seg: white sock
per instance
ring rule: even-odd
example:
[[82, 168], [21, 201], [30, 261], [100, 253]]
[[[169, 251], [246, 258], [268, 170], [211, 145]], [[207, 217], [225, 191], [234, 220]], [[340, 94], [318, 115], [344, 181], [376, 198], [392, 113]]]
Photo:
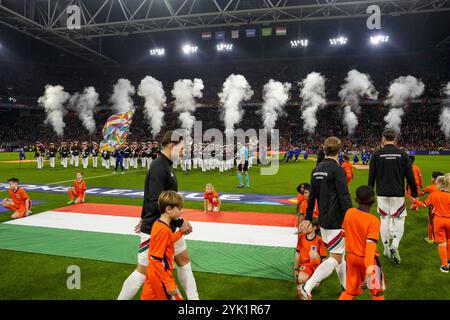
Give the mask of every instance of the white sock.
[[389, 245], [390, 235], [390, 217], [388, 216], [380, 216], [380, 234], [383, 245], [384, 245], [385, 251], [389, 251], [390, 247]]
[[392, 243], [392, 248], [398, 250], [399, 244], [403, 236], [404, 232], [405, 217], [396, 217], [398, 218], [393, 218], [394, 225], [393, 228], [393, 233], [394, 235]]
[[322, 282], [322, 281], [330, 276], [334, 269], [336, 269], [338, 265], [338, 263], [334, 258], [330, 257], [329, 257], [318, 266], [311, 277], [306, 283], [304, 287], [305, 291], [309, 293], [316, 287], [318, 283]]
[[338, 275], [341, 286], [345, 289], [346, 287], [346, 264], [345, 257], [343, 257], [342, 260], [341, 264], [337, 265], [336, 269], [335, 269]]
[[179, 281], [183, 287], [186, 293], [188, 300], [199, 300], [196, 283], [191, 267], [191, 263], [190, 262], [185, 265], [177, 268], [177, 276]]
[[134, 270], [130, 276], [126, 279], [123, 285], [120, 293], [117, 299], [118, 300], [132, 300], [139, 290], [144, 283], [145, 281], [146, 276], [142, 274], [136, 270]]

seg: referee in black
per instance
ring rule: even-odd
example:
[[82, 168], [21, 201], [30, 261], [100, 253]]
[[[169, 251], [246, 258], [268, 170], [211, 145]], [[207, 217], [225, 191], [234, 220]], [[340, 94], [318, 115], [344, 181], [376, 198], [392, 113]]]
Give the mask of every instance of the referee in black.
[[[184, 150], [184, 142], [182, 136], [178, 132], [169, 131], [163, 137], [161, 143], [162, 150], [160, 156], [152, 162], [145, 181], [143, 205], [140, 224], [136, 227], [136, 232], [140, 233], [140, 245], [138, 251], [138, 262], [136, 270], [126, 279], [118, 298], [120, 300], [131, 300], [136, 294], [145, 281], [146, 270], [149, 262], [148, 257], [151, 230], [154, 223], [161, 216], [158, 207], [158, 199], [161, 192], [170, 190], [173, 191], [178, 191], [178, 185], [176, 176], [172, 166], [174, 160], [178, 160], [183, 156]], [[175, 242], [175, 261], [178, 267], [177, 272], [178, 279], [184, 289], [189, 300], [199, 300], [195, 279], [192, 272], [190, 260], [184, 237]], [[189, 222], [179, 219], [170, 226], [174, 232], [178, 227], [186, 235], [192, 232], [192, 228]]]
[[405, 201], [405, 177], [413, 198], [417, 197], [418, 193], [411, 162], [407, 153], [396, 146], [397, 139], [397, 135], [395, 131], [391, 129], [385, 129], [382, 134], [381, 148], [374, 152], [369, 163], [369, 176], [368, 183], [373, 189], [376, 184], [377, 204], [377, 210], [380, 215], [381, 226], [380, 227], [380, 234], [384, 247], [384, 255], [391, 258], [394, 263], [399, 264], [401, 261], [398, 248], [404, 232], [405, 217], [407, 216]]

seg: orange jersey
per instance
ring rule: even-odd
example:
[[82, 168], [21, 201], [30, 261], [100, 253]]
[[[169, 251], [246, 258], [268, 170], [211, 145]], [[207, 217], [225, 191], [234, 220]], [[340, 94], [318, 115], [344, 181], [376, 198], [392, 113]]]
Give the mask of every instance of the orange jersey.
[[[352, 254], [362, 257], [366, 257], [366, 245], [368, 241], [376, 243], [378, 242], [380, 230], [380, 221], [373, 215], [360, 209], [350, 208], [347, 211], [342, 225], [345, 233], [345, 243], [346, 251]], [[378, 252], [375, 252], [376, 256], [378, 256]]]
[[423, 193], [428, 193], [430, 194], [434, 192], [439, 190], [435, 184], [431, 184], [431, 185], [426, 186], [423, 191], [425, 192]]
[[80, 195], [84, 194], [84, 193], [86, 190], [86, 185], [83, 179], [79, 183], [78, 180], [75, 180], [74, 183], [74, 187], [76, 191], [77, 194]]
[[[302, 201], [300, 208], [300, 214], [302, 215], [306, 215], [306, 211], [308, 206], [308, 201], [304, 200], [305, 201]], [[313, 214], [313, 218], [317, 218], [319, 214], [319, 212], [317, 200], [316, 200], [314, 209]]]
[[435, 217], [437, 217], [450, 218], [450, 192], [447, 192], [439, 190], [432, 193], [425, 199], [423, 203], [419, 201], [418, 200], [419, 205], [433, 206], [433, 212]]
[[28, 199], [28, 196], [24, 189], [20, 187], [18, 187], [16, 191], [14, 191], [10, 189], [8, 190], [10, 197], [13, 201], [16, 207], [17, 206], [24, 205], [26, 200]]
[[209, 192], [211, 193], [205, 192], [204, 195], [204, 199], [211, 203], [214, 198], [219, 198], [219, 197], [218, 193], [214, 192]]
[[327, 255], [327, 251], [324, 245], [323, 241], [321, 237], [317, 235], [311, 240], [307, 239], [306, 234], [299, 234], [297, 244], [296, 250], [299, 254], [300, 258], [299, 262], [301, 266], [302, 265], [311, 263], [309, 254], [313, 250], [317, 251], [317, 252], [321, 258], [325, 258]]
[[415, 179], [416, 184], [418, 188], [422, 186], [422, 180], [421, 171], [419, 167], [414, 164], [413, 163], [412, 167]]
[[353, 172], [353, 168], [352, 164], [348, 163], [350, 162], [345, 162], [341, 165], [344, 170], [345, 170], [347, 177], [352, 178], [353, 178], [354, 174]]
[[158, 219], [154, 224], [152, 228], [148, 255], [149, 259], [149, 265], [147, 269], [147, 276], [158, 277], [166, 289], [169, 291], [177, 288], [173, 275], [174, 257], [174, 243], [182, 237], [181, 231], [173, 233], [170, 226]]
[[300, 193], [298, 193], [297, 200], [297, 205], [300, 205], [304, 200], [304, 195]]

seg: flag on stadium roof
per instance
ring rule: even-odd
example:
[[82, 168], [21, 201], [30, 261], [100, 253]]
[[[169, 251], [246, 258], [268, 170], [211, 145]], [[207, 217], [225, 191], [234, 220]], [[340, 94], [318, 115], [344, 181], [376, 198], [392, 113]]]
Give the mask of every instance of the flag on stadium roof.
[[239, 30], [232, 30], [231, 33], [231, 38], [234, 39], [238, 39], [239, 37]]
[[213, 37], [212, 36], [211, 32], [202, 32], [202, 39], [205, 40], [209, 40]]
[[129, 134], [130, 128], [132, 121], [133, 111], [115, 114], [109, 117], [103, 129], [103, 140], [100, 145], [100, 152], [106, 150], [112, 152], [118, 147], [120, 147], [124, 145]]
[[287, 34], [287, 30], [286, 27], [277, 27], [276, 30], [276, 35], [279, 36], [285, 36]]
[[256, 35], [256, 29], [246, 29], [246, 37], [248, 38], [257, 36]]
[[215, 39], [218, 40], [225, 40], [225, 32], [223, 31], [217, 31], [219, 32], [215, 32]]
[[268, 28], [262, 28], [261, 31], [261, 35], [264, 37], [271, 36], [272, 34], [272, 28], [270, 27], [266, 27]]

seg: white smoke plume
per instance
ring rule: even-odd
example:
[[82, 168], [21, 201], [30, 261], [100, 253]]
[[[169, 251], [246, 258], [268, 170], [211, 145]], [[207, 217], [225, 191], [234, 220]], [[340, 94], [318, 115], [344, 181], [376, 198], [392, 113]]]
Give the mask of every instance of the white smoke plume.
[[95, 119], [94, 118], [95, 108], [99, 103], [99, 95], [93, 86], [85, 88], [82, 94], [76, 93], [71, 97], [69, 103], [72, 109], [74, 109], [78, 114], [79, 118], [86, 129], [88, 130], [91, 135], [95, 133], [96, 129]]
[[444, 101], [444, 106], [441, 113], [439, 120], [441, 128], [446, 138], [446, 139], [450, 139], [450, 81], [444, 89], [444, 91], [447, 96], [447, 97]]
[[317, 114], [318, 110], [322, 108], [326, 105], [325, 92], [325, 78], [321, 74], [316, 72], [311, 72], [313, 73], [308, 74], [306, 78], [302, 80], [299, 84], [301, 87], [300, 97], [303, 99], [302, 108], [302, 116], [301, 116], [304, 121], [304, 129], [310, 133], [313, 134], [317, 125]]
[[354, 69], [349, 71], [339, 93], [339, 97], [344, 105], [344, 114], [343, 121], [349, 135], [353, 134], [355, 129], [358, 124], [358, 116], [361, 112], [360, 101], [361, 97], [366, 97], [370, 99], [377, 99], [378, 94], [373, 85], [368, 74], [362, 73]]
[[141, 82], [138, 88], [138, 95], [145, 99], [144, 110], [145, 117], [146, 117], [150, 124], [153, 137], [160, 133], [163, 123], [164, 116], [163, 107], [166, 106], [166, 96], [164, 91], [162, 82], [150, 76], [146, 76]]
[[112, 109], [117, 113], [129, 112], [134, 110], [133, 101], [131, 96], [135, 94], [135, 88], [128, 79], [120, 78], [114, 86], [112, 95], [109, 100], [112, 105]]
[[277, 120], [278, 116], [284, 113], [283, 109], [285, 105], [289, 99], [289, 92], [291, 88], [291, 83], [283, 83], [270, 79], [269, 82], [264, 85], [263, 92], [263, 98], [264, 102], [262, 106], [262, 116], [265, 130], [269, 130], [273, 129]]
[[202, 98], [203, 95], [202, 91], [204, 87], [202, 79], [197, 79], [197, 78], [193, 80], [189, 79], [181, 79], [175, 82], [173, 89], [171, 92], [175, 99], [175, 106], [174, 110], [179, 113], [179, 120], [183, 128], [189, 131], [192, 129], [195, 121], [195, 117], [193, 114], [197, 108], [197, 104], [194, 98]]
[[43, 106], [47, 115], [46, 117], [45, 124], [50, 123], [59, 137], [63, 136], [65, 124], [63, 118], [66, 112], [64, 105], [70, 97], [69, 93], [65, 92], [63, 86], [59, 85], [54, 86], [50, 85], [46, 85], [44, 95], [38, 99], [38, 103]]
[[421, 81], [416, 78], [412, 76], [408, 75], [409, 76], [402, 76], [396, 79], [391, 83], [389, 87], [389, 91], [387, 99], [385, 103], [391, 107], [390, 111], [384, 118], [386, 124], [386, 128], [391, 128], [400, 134], [400, 129], [404, 110], [407, 106], [410, 100], [418, 97], [423, 94], [425, 86]]
[[241, 107], [241, 103], [250, 99], [254, 93], [250, 86], [245, 77], [239, 74], [231, 74], [227, 78], [223, 84], [222, 92], [218, 94], [220, 101], [221, 108], [223, 109], [222, 116], [225, 126], [226, 132], [230, 132], [234, 130], [234, 126], [240, 122], [244, 113]]

